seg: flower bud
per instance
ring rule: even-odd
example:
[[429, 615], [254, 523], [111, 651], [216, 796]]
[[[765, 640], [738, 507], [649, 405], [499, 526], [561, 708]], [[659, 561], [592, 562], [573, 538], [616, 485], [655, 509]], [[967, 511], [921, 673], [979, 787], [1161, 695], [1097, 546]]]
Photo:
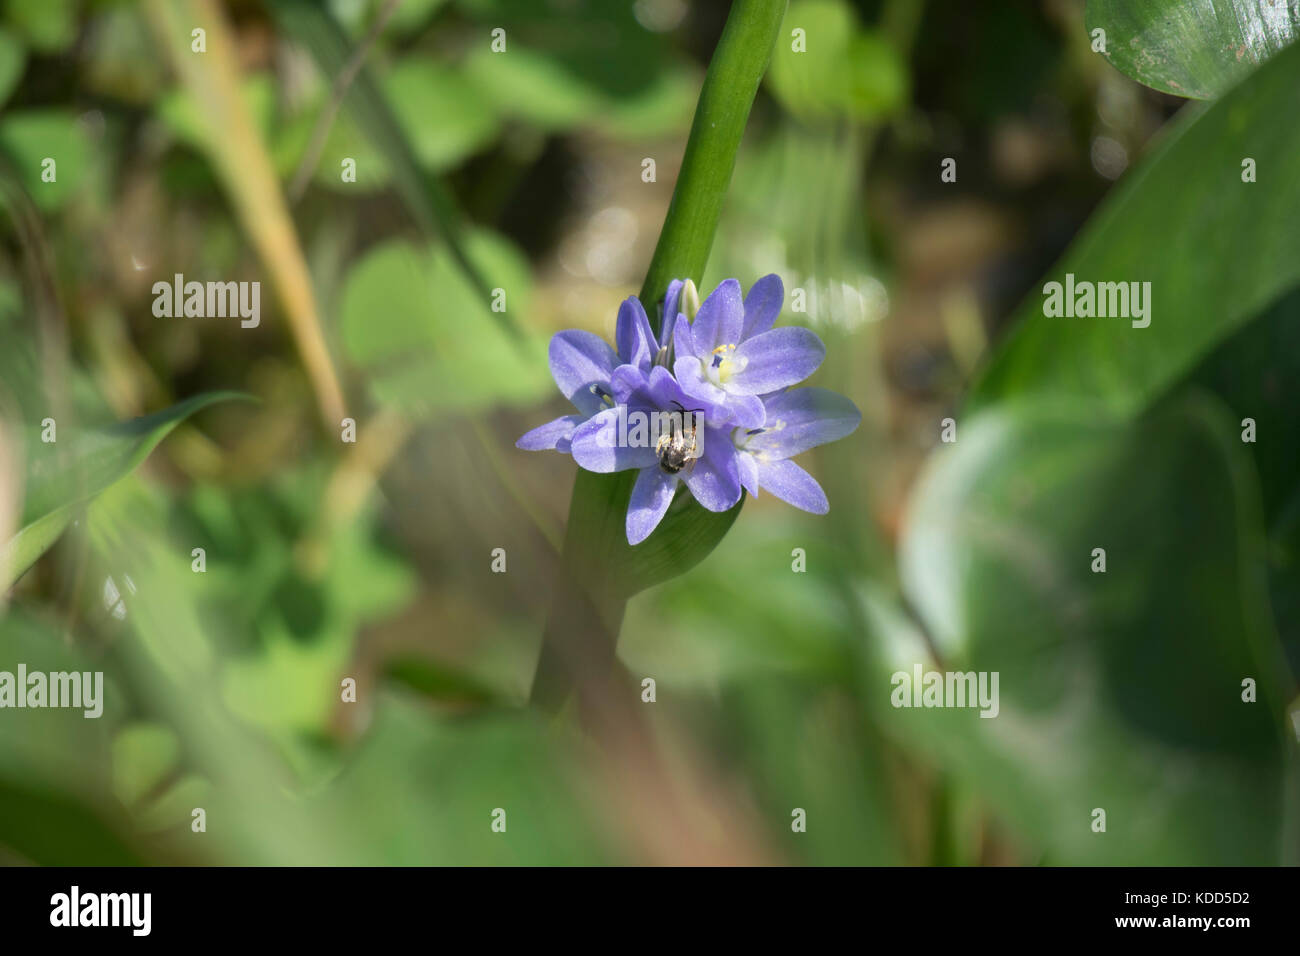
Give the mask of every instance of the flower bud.
[[679, 311], [684, 314], [688, 320], [693, 321], [699, 311], [700, 305], [699, 293], [693, 280], [687, 278], [681, 288]]

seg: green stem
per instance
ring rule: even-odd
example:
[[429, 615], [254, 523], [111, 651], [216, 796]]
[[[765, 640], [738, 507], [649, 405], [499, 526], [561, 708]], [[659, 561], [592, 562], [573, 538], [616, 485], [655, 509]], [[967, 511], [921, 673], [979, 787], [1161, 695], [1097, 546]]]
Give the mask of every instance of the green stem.
[[710, 252], [752, 103], [773, 51], [786, 8], [786, 0], [734, 0], [704, 82], [672, 199], [640, 296], [658, 332], [658, 311], [650, 307], [661, 302], [669, 282], [675, 278], [701, 280]]
[[[674, 277], [701, 281], [754, 97], [773, 51], [785, 13], [786, 0], [735, 0], [706, 74], [675, 189], [641, 295], [658, 332], [658, 305]], [[615, 649], [630, 588], [628, 582], [615, 580], [617, 557], [626, 549], [625, 516], [636, 472], [600, 474], [579, 470], [575, 479], [563, 551], [532, 692], [532, 704], [550, 713], [560, 710], [575, 686], [586, 699], [598, 695], [616, 670]], [[731, 521], [719, 525], [719, 538]]]

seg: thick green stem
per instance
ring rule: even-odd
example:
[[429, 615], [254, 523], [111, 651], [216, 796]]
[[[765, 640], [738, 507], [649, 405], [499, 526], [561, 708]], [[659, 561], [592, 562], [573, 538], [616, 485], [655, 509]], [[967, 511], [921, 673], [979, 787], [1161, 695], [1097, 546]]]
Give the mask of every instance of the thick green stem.
[[[641, 295], [657, 331], [659, 320], [657, 308], [673, 278], [702, 279], [752, 103], [773, 51], [784, 16], [787, 0], [735, 0], [707, 72], [675, 189]], [[628, 596], [638, 590], [635, 583], [617, 580], [618, 556], [626, 550], [625, 517], [636, 472], [597, 474], [580, 470], [576, 476], [563, 552], [532, 692], [533, 704], [552, 713], [561, 708], [574, 687], [596, 694], [615, 669], [614, 651]], [[735, 517], [717, 523], [719, 539]]]
[[786, 0], [735, 0], [709, 67], [701, 93], [673, 196], [640, 296], [658, 332], [658, 312], [650, 306], [661, 302], [669, 282], [675, 278], [702, 279], [752, 103], [773, 51], [786, 8]]

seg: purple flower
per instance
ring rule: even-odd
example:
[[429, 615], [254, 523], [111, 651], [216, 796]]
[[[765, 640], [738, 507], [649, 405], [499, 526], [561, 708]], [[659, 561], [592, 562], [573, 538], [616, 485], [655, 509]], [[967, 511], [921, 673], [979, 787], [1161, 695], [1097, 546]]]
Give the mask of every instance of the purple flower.
[[756, 498], [761, 487], [797, 508], [817, 514], [826, 514], [830, 507], [823, 491], [814, 478], [789, 459], [806, 450], [844, 437], [856, 429], [862, 417], [850, 399], [821, 388], [800, 388], [764, 397], [766, 426], [752, 429], [735, 428], [731, 437], [737, 452], [737, 464], [742, 486]]
[[615, 368], [623, 364], [630, 364], [647, 371], [660, 350], [644, 309], [636, 297], [630, 297], [621, 304], [616, 324], [617, 352], [595, 333], [579, 330], [568, 330], [557, 333], [551, 338], [548, 353], [553, 378], [560, 390], [578, 409], [578, 413], [562, 416], [528, 432], [516, 442], [516, 447], [526, 450], [556, 450], [567, 454], [572, 431], [580, 424], [599, 412], [614, 407], [610, 380]]
[[693, 322], [676, 321], [673, 328], [675, 359], [673, 370], [684, 391], [695, 398], [722, 407], [741, 427], [754, 428], [764, 426], [764, 406], [760, 397], [800, 382], [818, 368], [825, 354], [825, 347], [815, 333], [801, 327], [772, 328], [783, 303], [783, 286], [778, 276], [772, 274], [757, 280], [742, 303], [739, 282], [730, 278], [719, 285], [702, 304]]
[[[618, 406], [600, 412], [574, 430], [570, 447], [574, 460], [586, 470], [603, 473], [633, 469], [640, 471], [633, 489], [626, 520], [628, 543], [635, 545], [646, 539], [663, 518], [675, 494], [679, 481], [685, 482], [692, 495], [704, 507], [714, 512], [727, 511], [739, 501], [741, 490], [736, 449], [726, 428], [708, 424], [717, 411], [689, 397], [664, 366], [653, 366], [648, 374], [629, 364], [616, 370], [612, 382]], [[626, 441], [626, 422], [633, 414], [678, 413], [700, 412], [705, 422], [694, 430], [700, 456], [677, 472], [666, 471], [654, 442], [630, 443]]]
[[642, 304], [633, 296], [620, 305], [613, 348], [591, 332], [571, 330], [555, 334], [548, 353], [554, 380], [578, 411], [533, 429], [518, 440], [517, 447], [529, 450], [553, 449], [570, 454], [582, 468], [595, 472], [638, 471], [626, 518], [626, 537], [633, 546], [645, 540], [661, 522], [682, 482], [702, 507], [719, 513], [736, 506], [744, 489], [757, 496], [762, 488], [803, 510], [825, 514], [829, 504], [817, 481], [788, 459], [812, 447], [843, 437], [858, 427], [861, 415], [848, 399], [819, 388], [788, 389], [818, 368], [826, 351], [816, 335], [803, 328], [772, 328], [783, 303], [783, 286], [776, 275], [758, 279], [742, 303], [739, 282], [727, 279], [701, 305], [692, 285], [675, 279], [666, 290], [661, 334], [656, 338]]

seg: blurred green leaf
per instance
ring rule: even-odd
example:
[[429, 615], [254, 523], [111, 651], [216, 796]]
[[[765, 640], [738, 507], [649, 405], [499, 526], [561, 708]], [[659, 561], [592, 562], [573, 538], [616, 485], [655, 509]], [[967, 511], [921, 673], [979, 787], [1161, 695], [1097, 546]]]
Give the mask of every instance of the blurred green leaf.
[[[121, 838], [126, 822], [112, 802], [109, 751], [110, 736], [123, 711], [123, 699], [114, 684], [112, 672], [106, 672], [103, 680], [102, 716], [87, 719], [83, 708], [4, 709], [0, 725], [0, 847], [18, 854], [20, 859], [43, 865], [138, 865], [142, 858]], [[0, 670], [15, 672], [19, 663], [25, 664], [29, 673], [109, 671], [104, 661], [92, 661], [69, 643], [51, 621], [22, 609], [12, 609], [0, 619]]]
[[[721, 704], [735, 752], [730, 755], [743, 765], [771, 828], [773, 842], [796, 864], [838, 866], [889, 866], [904, 863], [898, 811], [882, 738], [865, 726], [856, 701], [831, 686], [786, 676], [755, 677], [724, 686]], [[796, 833], [791, 826], [793, 808], [806, 812], [806, 831]]]
[[[177, 86], [161, 97], [157, 105], [158, 115], [178, 139], [197, 151], [204, 152], [207, 148], [207, 119], [201, 112], [202, 108], [188, 87]], [[240, 93], [258, 130], [268, 142], [276, 126], [276, 93], [273, 78], [267, 73], [256, 73], [244, 77], [240, 85]]]
[[1300, 26], [1300, 8], [1290, 2], [1250, 0], [1088, 0], [1084, 20], [1091, 39], [1097, 29], [1105, 30], [1105, 56], [1119, 71], [1145, 85], [1181, 97], [1211, 100], [1293, 41]]
[[[451, 257], [473, 287], [486, 297], [494, 286], [486, 281], [481, 268], [466, 251], [460, 215], [453, 198], [439, 180], [424, 173], [419, 167], [414, 147], [368, 66], [362, 64], [348, 89], [344, 102], [353, 119], [386, 161], [395, 187], [417, 224], [431, 237], [440, 237], [450, 251]], [[323, 7], [303, 0], [270, 0], [271, 11], [283, 31], [308, 47], [324, 76], [333, 79], [348, 69], [354, 52], [342, 30]], [[487, 314], [503, 332], [516, 336], [522, 334], [509, 312]]]
[[861, 29], [851, 6], [842, 0], [796, 0], [789, 5], [767, 79], [778, 100], [797, 117], [808, 119], [847, 117], [868, 123], [898, 111], [908, 96], [908, 79], [905, 66], [891, 44], [877, 34]]
[[[536, 400], [552, 388], [543, 346], [531, 337], [520, 342], [510, 339], [491, 319], [491, 303], [465, 278], [444, 246], [420, 247], [400, 239], [377, 245], [351, 267], [341, 294], [340, 325], [344, 349], [353, 362], [366, 371], [376, 398], [413, 414], [487, 408], [499, 403], [522, 403]], [[530, 270], [522, 255], [503, 239], [483, 230], [466, 236], [466, 247], [495, 287], [504, 290], [509, 309], [526, 313], [530, 294]]]
[[0, 106], [6, 101], [21, 77], [26, 64], [26, 52], [20, 40], [7, 30], [0, 29]]
[[[1285, 668], [1269, 614], [1257, 486], [1234, 429], [1218, 405], [1189, 399], [1126, 426], [1092, 407], [1005, 406], [963, 423], [959, 442], [934, 456], [909, 506], [899, 558], [904, 592], [943, 657], [942, 670], [998, 672], [1000, 712], [989, 720], [972, 708], [892, 708], [890, 671], [934, 670], [926, 645], [898, 616], [873, 609], [873, 631], [884, 643], [865, 696], [884, 727], [966, 780], [1054, 864], [1277, 864], [1281, 827]], [[1091, 813], [1100, 806], [1108, 815], [1105, 835], [1091, 832]], [[1258, 681], [1258, 703], [1242, 702], [1244, 677]], [[1095, 548], [1105, 549], [1105, 572], [1094, 572]]]
[[640, 142], [652, 137], [665, 137], [686, 132], [689, 128], [691, 112], [700, 90], [700, 77], [695, 71], [687, 69], [665, 71], [652, 86], [636, 97], [617, 100], [602, 110], [599, 131], [605, 135]]
[[[1290, 113], [1300, 75], [1300, 48], [1288, 48], [1213, 105], [1182, 118], [1153, 152], [1109, 197], [1047, 279], [1063, 282], [1067, 273], [1089, 282], [1150, 282], [1150, 327], [1134, 329], [1125, 318], [1050, 318], [1043, 315], [1044, 296], [1036, 289], [1019, 312], [1019, 324], [990, 363], [971, 395], [974, 408], [1014, 396], [1096, 400], [1125, 415], [1139, 411], [1191, 370], [1205, 356], [1300, 279], [1300, 261], [1293, 253], [1300, 241], [1300, 127], [1276, 119]], [[1248, 156], [1258, 164], [1259, 182], [1242, 183], [1242, 162]]]
[[[38, 208], [46, 212], [57, 210], [75, 193], [86, 177], [91, 160], [90, 145], [75, 116], [70, 112], [51, 110], [25, 110], [6, 113], [0, 120], [0, 148], [15, 167], [19, 181]], [[43, 181], [43, 161], [48, 158], [55, 160], [55, 181]]]
[[135, 722], [122, 728], [113, 739], [112, 750], [113, 790], [120, 803], [127, 807], [133, 807], [161, 784], [177, 763], [180, 752], [180, 742], [173, 730], [162, 724], [147, 722]]
[[[536, 865], [560, 860], [577, 865], [615, 862], [603, 847], [599, 827], [592, 827], [594, 810], [575, 786], [575, 767], [564, 738], [550, 733], [526, 711], [484, 713], [468, 719], [436, 718], [405, 695], [388, 693], [380, 700], [373, 726], [334, 786], [307, 809], [348, 823], [338, 833], [335, 862], [393, 865]], [[493, 812], [499, 808], [505, 812], [505, 834], [493, 832]]]
[[586, 580], [599, 583], [604, 595], [624, 599], [691, 570], [712, 551], [739, 515], [744, 499], [727, 512], [715, 513], [703, 508], [682, 488], [662, 521], [648, 539], [635, 546], [627, 544], [626, 515], [636, 471], [602, 474], [579, 470], [566, 533], [570, 539], [605, 543], [600, 552], [588, 553], [579, 574]]
[[6, 18], [12, 27], [21, 34], [32, 48], [43, 53], [57, 53], [68, 47], [77, 36], [78, 0], [7, 0], [5, 7]]
[[1269, 576], [1274, 613], [1293, 673], [1300, 673], [1300, 456], [1295, 453], [1300, 444], [1300, 359], [1300, 290], [1293, 290], [1256, 320], [1243, 328], [1206, 359], [1187, 380], [1191, 386], [1211, 390], [1232, 409], [1232, 418], [1244, 432], [1246, 419], [1250, 419], [1256, 441], [1242, 444], [1242, 451], [1253, 460], [1260, 481], [1263, 512], [1269, 539]]
[[195, 396], [160, 412], [105, 428], [77, 431], [64, 424], [63, 434], [50, 444], [39, 440], [41, 428], [29, 429], [26, 456], [25, 500], [20, 530], [0, 552], [0, 590], [7, 590], [55, 541], [72, 517], [75, 509], [135, 469], [175, 426], [199, 410], [220, 401], [243, 397], [236, 393], [216, 392]]
[[430, 659], [403, 653], [386, 662], [383, 673], [385, 678], [416, 692], [422, 696], [441, 703], [484, 705], [496, 703], [498, 695], [494, 690], [474, 677]]
[[437, 171], [451, 168], [492, 140], [498, 133], [498, 121], [473, 83], [430, 58], [408, 57], [399, 62], [384, 78], [384, 88], [419, 160], [426, 168]]
[[[646, 29], [637, 20], [632, 3], [539, 3], [534, 0], [460, 0], [459, 6], [477, 20], [481, 29], [474, 34], [480, 52], [487, 52], [501, 71], [512, 71], [511, 61], [523, 54], [540, 76], [544, 73], [550, 90], [560, 91], [564, 86], [558, 77], [561, 71], [585, 91], [600, 98], [619, 99], [636, 97], [652, 86], [658, 75], [669, 64], [670, 48], [664, 36]], [[492, 32], [496, 27], [505, 30], [506, 50], [499, 53], [492, 52]], [[540, 108], [540, 100], [522, 86], [517, 91]], [[543, 59], [553, 64], [550, 70], [543, 71], [538, 63]]]
[[[383, 90], [421, 168], [435, 173], [453, 168], [487, 145], [497, 136], [500, 127], [495, 111], [476, 85], [426, 57], [407, 57], [382, 79]], [[367, 137], [352, 114], [345, 111], [336, 117], [323, 146], [314, 179], [319, 185], [340, 192], [380, 189], [392, 182], [388, 155]], [[317, 119], [313, 112], [301, 117], [278, 149], [292, 159], [286, 165], [295, 168]], [[356, 183], [344, 183], [339, 175], [344, 158], [356, 160]]]
[[[653, 674], [677, 687], [712, 688], [725, 681], [739, 682], [772, 674], [816, 676], [835, 681], [848, 664], [850, 647], [843, 625], [842, 608], [834, 585], [815, 570], [841, 564], [844, 556], [833, 550], [826, 538], [828, 528], [782, 504], [782, 509], [760, 507], [751, 520], [734, 525], [718, 545], [713, 560], [700, 565], [688, 576], [675, 577], [631, 600], [619, 645], [619, 656], [634, 673]], [[801, 546], [811, 557], [813, 572], [794, 573], [792, 550]]]
[[485, 48], [472, 52], [464, 64], [465, 75], [492, 103], [501, 114], [525, 120], [545, 129], [556, 130], [579, 124], [593, 116], [603, 104], [601, 98], [564, 68], [556, 59], [545, 53], [521, 47], [502, 55]]

